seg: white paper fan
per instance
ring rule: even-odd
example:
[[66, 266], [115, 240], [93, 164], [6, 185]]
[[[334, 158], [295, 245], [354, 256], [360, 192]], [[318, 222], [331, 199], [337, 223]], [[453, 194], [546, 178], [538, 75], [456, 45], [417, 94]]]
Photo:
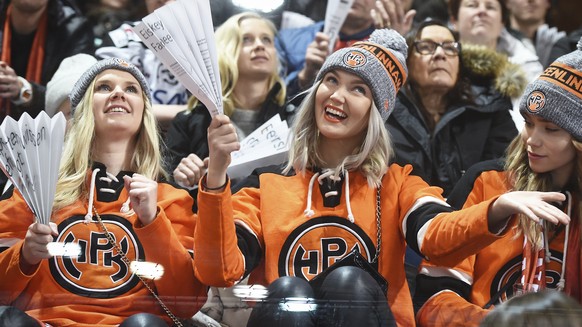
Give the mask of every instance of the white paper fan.
[[193, 95], [201, 101], [213, 116], [223, 112], [221, 83], [218, 67], [218, 63], [209, 0], [180, 0], [164, 5], [145, 17], [133, 29], [143, 42]]
[[66, 124], [65, 116], [59, 112], [52, 119], [43, 111], [33, 120], [28, 113], [24, 113], [18, 121], [10, 117], [6, 117], [0, 126], [0, 167], [20, 192], [37, 219], [41, 223], [48, 224], [50, 221], [64, 139]]

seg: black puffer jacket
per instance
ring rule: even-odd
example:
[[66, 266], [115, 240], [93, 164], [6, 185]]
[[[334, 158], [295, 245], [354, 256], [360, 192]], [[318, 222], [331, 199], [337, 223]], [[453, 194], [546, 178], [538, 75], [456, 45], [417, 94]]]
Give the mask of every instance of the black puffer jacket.
[[[33, 98], [31, 102], [25, 105], [12, 107], [12, 112], [11, 116], [17, 119], [26, 110], [33, 118], [45, 107], [45, 86], [52, 77], [58, 68], [62, 60], [70, 56], [80, 53], [94, 54], [94, 35], [92, 29], [88, 21], [81, 13], [78, 8], [67, 0], [49, 0], [48, 7], [48, 23], [45, 47], [45, 54], [41, 76], [40, 84], [32, 83]], [[6, 18], [6, 11], [11, 1], [2, 1], [0, 4], [0, 27], [4, 26]], [[0, 28], [0, 45], [3, 39], [3, 28]], [[25, 73], [16, 70], [17, 75], [25, 77]], [[4, 118], [0, 116], [0, 121]]]
[[[514, 84], [506, 80], [499, 82], [500, 75], [487, 80], [481, 79], [479, 84], [474, 84], [472, 88], [475, 99], [474, 104], [451, 104], [431, 133], [408, 85], [398, 95], [395, 110], [385, 124], [391, 136], [395, 151], [394, 162], [403, 165], [412, 163], [416, 175], [420, 176], [430, 184], [442, 187], [445, 196], [451, 191], [455, 184], [468, 168], [479, 161], [501, 157], [507, 146], [518, 133], [509, 111], [512, 107], [511, 99], [505, 90], [499, 90], [504, 85], [512, 85], [512, 92], [521, 91], [523, 84], [523, 80], [516, 80]], [[512, 78], [514, 74], [503, 78]]]
[[[212, 118], [206, 108], [201, 104], [190, 112], [185, 111], [178, 113], [172, 121], [170, 128], [165, 136], [165, 142], [168, 149], [166, 170], [171, 174], [178, 165], [182, 159], [192, 153], [196, 154], [201, 159], [208, 157], [209, 153], [207, 135], [207, 130]], [[260, 116], [257, 122], [255, 129], [277, 114], [280, 114], [282, 120], [287, 120], [290, 126], [289, 118], [294, 114], [296, 107], [289, 105], [280, 106], [276, 102], [276, 96], [280, 91], [282, 86], [276, 83], [269, 93], [261, 109]]]

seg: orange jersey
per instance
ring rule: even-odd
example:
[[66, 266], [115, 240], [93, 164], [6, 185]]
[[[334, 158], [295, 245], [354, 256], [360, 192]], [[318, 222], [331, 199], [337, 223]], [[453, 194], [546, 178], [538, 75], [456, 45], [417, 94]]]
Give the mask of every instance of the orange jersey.
[[[415, 300], [427, 300], [417, 314], [418, 326], [478, 326], [483, 318], [494, 306], [510, 298], [514, 291], [513, 285], [520, 282], [523, 254], [524, 235], [517, 236], [517, 229], [511, 228], [504, 236], [479, 252], [464, 259], [459, 257], [456, 264], [451, 266], [440, 266], [426, 261], [422, 262], [417, 280]], [[496, 167], [496, 169], [484, 171], [477, 175], [475, 180], [461, 179], [460, 183], [468, 183], [457, 187], [470, 185], [472, 189], [466, 198], [465, 209], [508, 191], [505, 172]], [[556, 288], [561, 275], [565, 232], [560, 228], [549, 233], [551, 260], [546, 266], [546, 284], [548, 288]]]
[[[305, 176], [299, 174], [287, 176], [272, 172], [263, 172], [258, 175], [256, 185], [245, 187], [230, 197], [230, 188], [219, 194], [205, 192], [202, 187], [199, 193], [199, 219], [195, 236], [196, 269], [205, 283], [218, 286], [230, 286], [252, 271], [250, 284], [254, 282], [267, 285], [282, 276], [295, 276], [309, 280], [356, 247], [369, 261], [376, 255], [377, 237], [377, 190], [369, 186], [365, 177], [360, 172], [350, 172], [338, 185], [330, 186], [325, 180], [320, 184], [317, 180], [309, 187], [315, 172], [308, 171]], [[430, 187], [419, 177], [410, 175], [411, 166], [391, 165], [383, 178], [380, 196], [381, 247], [377, 268], [388, 282], [388, 302], [399, 327], [415, 325], [411, 298], [404, 271], [404, 256], [406, 243], [430, 257], [457, 255], [457, 251], [471, 253], [484, 244], [488, 244], [496, 237], [488, 233], [486, 220], [487, 206], [471, 208], [470, 212], [452, 213], [441, 196], [440, 188]], [[458, 242], [445, 241], [442, 235], [448, 235]], [[461, 223], [454, 226], [450, 223], [453, 219]], [[475, 240], [470, 245], [466, 240]], [[354, 218], [350, 222], [350, 212]]]
[[[81, 250], [80, 255], [74, 257], [56, 256], [42, 261], [36, 270], [30, 275], [23, 274], [19, 266], [21, 248], [28, 228], [34, 218], [19, 192], [15, 191], [0, 202], [0, 269], [2, 273], [0, 280], [0, 305], [8, 305], [17, 307], [36, 319], [54, 326], [115, 326], [131, 315], [143, 312], [155, 314], [170, 322], [168, 317], [154, 298], [109, 242], [95, 215], [90, 223], [86, 223], [87, 201], [77, 201], [53, 214], [52, 220], [59, 227], [55, 242], [77, 243]], [[98, 179], [106, 176], [103, 167], [97, 176], [94, 207], [119, 247], [130, 261], [145, 261], [158, 264], [158, 269], [163, 269], [162, 278], [148, 282], [174, 314], [179, 317], [191, 317], [205, 301], [206, 289], [194, 275], [192, 257], [195, 216], [192, 212], [193, 201], [186, 191], [176, 189], [169, 184], [158, 183], [158, 214], [152, 223], [144, 227], [139, 227], [137, 216], [131, 212], [121, 214], [120, 209], [128, 196], [123, 184], [123, 172], [118, 176], [119, 182], [106, 182]], [[101, 192], [102, 188], [114, 189], [114, 193]]]

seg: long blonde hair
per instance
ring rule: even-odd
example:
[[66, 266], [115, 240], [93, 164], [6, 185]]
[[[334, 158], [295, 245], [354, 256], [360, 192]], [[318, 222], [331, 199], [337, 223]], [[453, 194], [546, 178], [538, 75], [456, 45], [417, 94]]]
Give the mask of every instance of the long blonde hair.
[[[536, 173], [530, 168], [528, 159], [527, 146], [521, 134], [512, 141], [507, 150], [505, 170], [508, 174], [508, 180], [514, 191], [554, 191], [552, 179], [550, 172], [542, 173]], [[543, 247], [542, 240], [542, 227], [524, 215], [520, 214], [517, 227], [518, 235], [522, 233], [531, 243], [536, 250]], [[573, 205], [573, 207], [581, 208], [580, 198], [582, 183], [582, 143], [573, 139], [572, 142], [578, 153], [575, 158], [576, 162], [572, 178], [576, 180], [576, 190], [572, 190], [578, 194], [573, 198], [578, 200], [577, 205]], [[577, 213], [579, 221], [582, 219], [582, 213], [579, 209]]]
[[[77, 107], [68, 130], [62, 156], [53, 208], [57, 210], [71, 204], [77, 200], [88, 196], [88, 186], [86, 182], [87, 170], [93, 166], [93, 147], [95, 139], [95, 126], [93, 110], [93, 99], [95, 83], [95, 78], [88, 88], [83, 98]], [[143, 92], [145, 106], [142, 121], [142, 126], [136, 137], [136, 146], [132, 156], [130, 170], [155, 180], [168, 177], [163, 167], [157, 123], [153, 114], [151, 102]]]
[[[372, 103], [366, 135], [361, 145], [350, 155], [345, 158], [333, 171], [340, 172], [344, 170], [359, 170], [365, 175], [371, 187], [379, 187], [382, 177], [386, 171], [390, 160], [393, 154], [393, 150], [389, 134], [378, 110], [373, 101]], [[287, 165], [283, 172], [289, 172], [292, 168], [298, 173], [305, 174], [306, 169], [325, 166], [325, 160], [319, 156], [319, 130], [316, 123], [315, 114], [315, 95], [320, 84], [321, 80], [308, 91], [309, 92], [300, 107], [293, 129], [293, 138], [291, 142]]]
[[[241, 22], [247, 19], [259, 19], [267, 24], [274, 36], [278, 33], [274, 24], [269, 20], [253, 12], [244, 12], [239, 14], [232, 16], [217, 28], [215, 32], [216, 48], [219, 49], [218, 56], [218, 61], [222, 91], [222, 97], [224, 112], [227, 116], [231, 115], [237, 105], [233, 92], [239, 77], [238, 58], [240, 53], [242, 41]], [[268, 89], [271, 90], [275, 84], [279, 83], [282, 87], [275, 99], [278, 105], [283, 105], [286, 98], [286, 91], [285, 84], [279, 73], [279, 69], [274, 70], [269, 78]], [[192, 96], [188, 102], [188, 108], [191, 112], [198, 104], [198, 100]], [[278, 57], [275, 58], [278, 68], [280, 65]]]

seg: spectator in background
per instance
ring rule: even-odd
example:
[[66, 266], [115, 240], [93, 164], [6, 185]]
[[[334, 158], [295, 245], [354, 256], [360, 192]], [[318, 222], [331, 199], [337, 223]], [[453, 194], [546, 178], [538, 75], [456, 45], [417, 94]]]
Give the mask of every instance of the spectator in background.
[[[536, 54], [528, 48], [519, 40], [510, 34], [505, 28], [509, 20], [509, 13], [504, 0], [449, 0], [450, 16], [451, 23], [460, 36], [460, 40], [463, 45], [468, 44], [482, 45], [506, 55], [507, 55], [510, 62], [520, 65], [526, 76], [528, 82], [533, 80], [542, 72], [543, 68]], [[523, 127], [523, 120], [517, 108], [520, 96], [512, 98], [514, 110], [510, 112], [518, 130]]]
[[[398, 94], [394, 112], [384, 124], [390, 133], [394, 148], [394, 162], [401, 165], [412, 164], [414, 173], [424, 179], [428, 184], [442, 187], [445, 198], [458, 180], [471, 165], [482, 160], [502, 156], [506, 147], [517, 133], [509, 112], [511, 101], [508, 94], [520, 92], [511, 69], [507, 69], [506, 58], [492, 50], [479, 46], [461, 48], [457, 35], [443, 24], [435, 21], [424, 21], [407, 36], [408, 50], [407, 63], [409, 71], [409, 79]], [[406, 260], [407, 278], [413, 294], [415, 287], [415, 280], [420, 257], [414, 252], [407, 249]]]
[[[228, 18], [215, 32], [216, 47], [221, 50], [218, 54], [218, 60], [222, 89], [224, 111], [231, 119], [241, 140], [273, 116], [279, 114], [283, 120], [290, 118], [294, 112], [288, 112], [284, 106], [286, 95], [284, 82], [279, 74], [280, 66], [274, 43], [274, 39], [277, 32], [273, 22], [253, 12], [244, 12]], [[191, 189], [198, 184], [199, 180], [206, 170], [207, 158], [209, 154], [207, 135], [207, 130], [211, 120], [210, 114], [202, 103], [193, 97], [189, 100], [188, 110], [180, 113], [174, 118], [166, 135], [166, 142], [168, 149], [168, 171], [173, 171], [173, 178], [178, 185]], [[209, 292], [209, 300], [195, 319], [200, 322], [207, 320], [200, 313], [206, 314], [217, 321], [228, 326], [245, 326], [250, 312], [248, 304], [235, 297], [231, 288], [212, 287]], [[191, 194], [195, 199], [197, 190], [192, 190]]]
[[391, 134], [395, 150], [395, 162], [401, 165], [412, 164], [416, 175], [421, 176], [428, 184], [443, 187], [443, 196], [447, 196], [467, 168], [480, 161], [501, 157], [517, 131], [509, 113], [512, 105], [510, 96], [519, 96], [527, 83], [523, 80], [516, 80], [513, 71], [520, 69], [515, 65], [506, 65], [506, 57], [482, 46], [468, 45], [462, 49], [457, 36], [444, 24], [433, 21], [425, 21], [407, 38], [409, 79], [398, 95], [394, 114], [387, 120], [386, 125]]
[[78, 2], [80, 8], [91, 24], [95, 37], [94, 44], [96, 48], [102, 46], [104, 40], [109, 32], [117, 28], [126, 21], [134, 21], [140, 19], [147, 14], [144, 0], [84, 0]]
[[569, 296], [561, 292], [547, 290], [538, 292], [530, 292], [520, 296], [516, 296], [496, 307], [482, 321], [479, 327], [544, 327], [555, 326], [582, 327], [582, 305]]
[[[279, 114], [283, 120], [294, 112], [287, 112], [284, 105], [286, 97], [285, 86], [279, 74], [279, 60], [273, 43], [277, 31], [273, 23], [255, 13], [245, 12], [231, 17], [215, 31], [216, 48], [221, 50], [218, 54], [218, 60], [222, 89], [224, 113], [229, 116], [237, 128], [238, 135], [241, 140], [274, 115]], [[198, 184], [198, 180], [205, 173], [204, 159], [208, 157], [207, 129], [211, 120], [210, 114], [201, 102], [192, 97], [187, 111], [179, 113], [173, 121], [166, 137], [166, 143], [169, 150], [169, 164], [168, 171], [173, 171], [174, 180], [181, 186], [190, 188]]]
[[[93, 53], [93, 36], [91, 27], [75, 6], [66, 0], [41, 0], [35, 1], [13, 0], [0, 2], [0, 38], [2, 42], [0, 50], [0, 123], [8, 115], [18, 120], [23, 112], [28, 112], [33, 118], [45, 107], [45, 86], [52, 77], [63, 59], [77, 53]], [[0, 173], [0, 190], [4, 189], [7, 179], [4, 173]]]
[[559, 32], [556, 27], [549, 27], [546, 23], [546, 17], [551, 5], [551, 0], [506, 0], [506, 5], [510, 12], [510, 25], [509, 31], [537, 54], [539, 60], [544, 67], [548, 66], [552, 61], [550, 61], [550, 52], [553, 46], [558, 40], [567, 34], [564, 32]]
[[45, 106], [45, 110], [50, 117], [54, 116], [58, 112], [62, 112], [68, 121], [71, 117], [71, 107], [69, 97], [70, 93], [78, 79], [79, 79], [84, 72], [97, 62], [96, 58], [87, 54], [76, 54], [63, 60], [55, 73], [51, 79], [47, 84], [46, 89]]
[[45, 106], [45, 86], [52, 77], [63, 59], [78, 53], [93, 53], [93, 35], [90, 24], [82, 15], [76, 6], [66, 0], [40, 0], [36, 1], [16, 0], [3, 1], [0, 5], [0, 25], [2, 29], [0, 33], [2, 40], [0, 59], [0, 122], [6, 115], [18, 119], [22, 113], [26, 111], [33, 117]]
[[582, 154], [582, 99], [576, 85], [569, 82], [582, 74], [582, 40], [578, 50], [559, 58], [547, 68], [545, 72], [527, 86], [519, 108], [526, 122], [525, 127], [508, 148], [504, 162], [496, 160], [483, 162], [472, 167], [459, 182], [447, 200], [454, 207], [470, 208], [500, 196], [521, 191], [560, 191], [565, 195], [564, 200], [549, 204], [541, 210], [561, 210], [570, 217], [568, 223], [535, 222], [520, 214], [510, 218], [515, 226], [506, 234], [474, 255], [450, 260], [447, 265], [439, 266], [430, 261], [423, 261], [417, 281], [416, 302], [424, 304], [417, 316], [419, 326], [478, 326], [481, 320], [497, 305], [512, 297], [517, 292], [539, 291], [547, 288], [564, 292], [582, 303], [581, 262]]
[[528, 48], [519, 40], [511, 35], [505, 28], [509, 23], [509, 17], [510, 13], [505, 4], [505, 0], [450, 0], [449, 3], [451, 23], [460, 36], [460, 40], [462, 44], [472, 44], [483, 45], [493, 50], [496, 50], [507, 55], [510, 61], [520, 65], [526, 73], [529, 81], [533, 80], [542, 72], [543, 68], [536, 54]]
[[[311, 86], [319, 69], [329, 54], [329, 36], [323, 33], [324, 20], [311, 25], [300, 28], [281, 30], [276, 40], [277, 49], [285, 69], [287, 89], [289, 96], [293, 97]], [[412, 25], [415, 11], [410, 9], [412, 0], [355, 0], [339, 32], [339, 36], [331, 52], [349, 46], [358, 41], [365, 40], [376, 28], [391, 27], [403, 34], [409, 31]]]
[[[102, 46], [96, 50], [95, 55], [99, 58], [104, 58], [115, 57], [124, 59], [132, 63], [139, 68], [146, 78], [152, 91], [153, 110], [159, 124], [163, 131], [167, 130], [172, 120], [177, 113], [186, 109], [186, 105], [189, 95], [186, 89], [170, 71], [140, 39], [137, 34], [135, 34], [131, 28], [139, 22], [126, 22], [117, 29], [109, 32], [108, 36], [104, 41]], [[145, 0], [147, 12], [151, 13], [156, 9], [174, 0]]]

